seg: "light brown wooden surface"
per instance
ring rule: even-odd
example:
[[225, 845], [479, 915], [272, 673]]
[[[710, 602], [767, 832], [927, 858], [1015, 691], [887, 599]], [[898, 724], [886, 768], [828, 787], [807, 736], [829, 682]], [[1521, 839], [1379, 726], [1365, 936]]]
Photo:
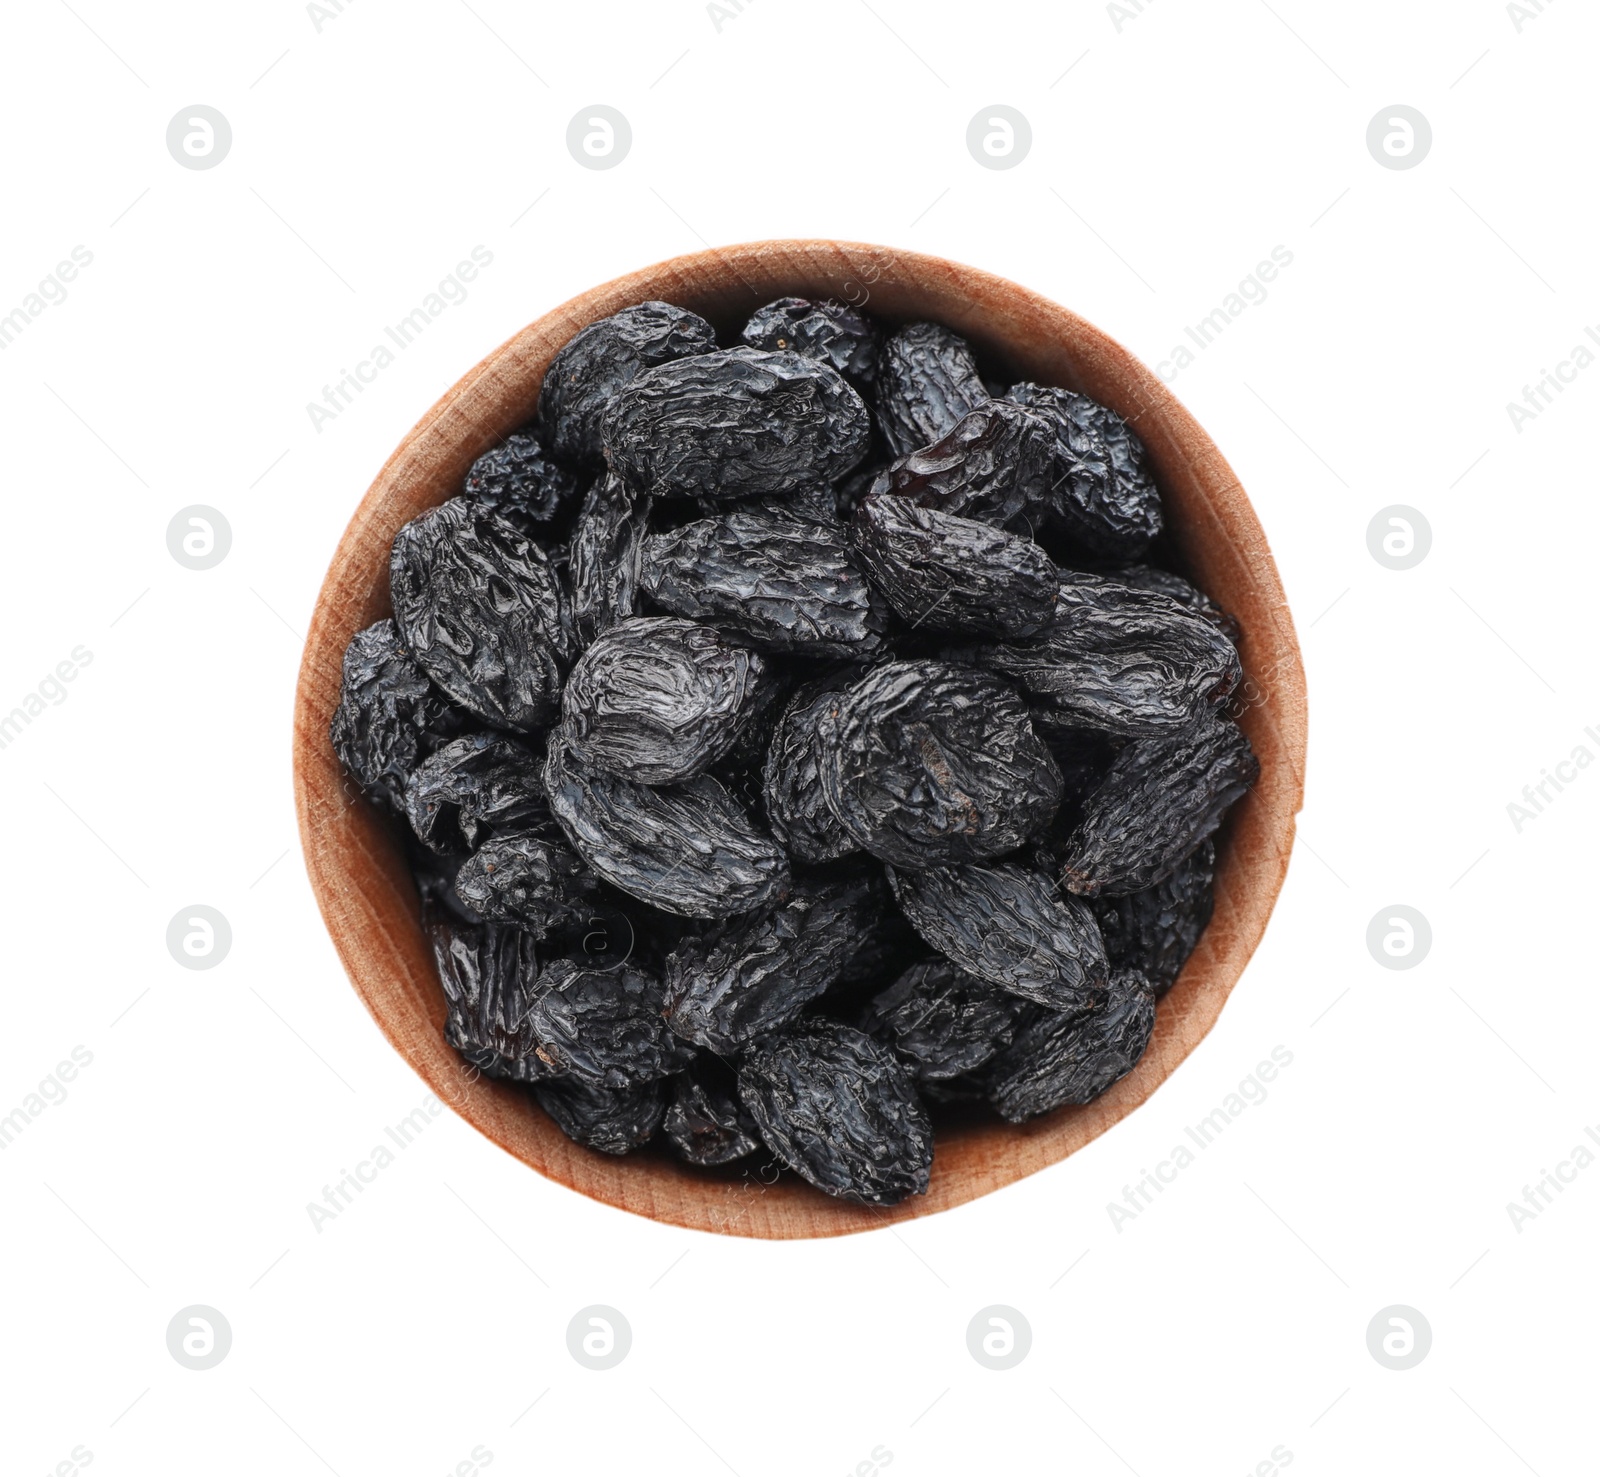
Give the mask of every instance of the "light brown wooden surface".
[[[1230, 466], [1197, 423], [1149, 370], [1096, 328], [1037, 294], [973, 268], [890, 248], [817, 241], [774, 241], [719, 249], [673, 259], [593, 289], [540, 318], [476, 366], [428, 412], [379, 473], [338, 545], [312, 619], [296, 694], [293, 743], [297, 812], [308, 873], [329, 931], [353, 985], [389, 1041], [448, 1106], [526, 1165], [574, 1190], [628, 1211], [689, 1228], [768, 1238], [822, 1237], [869, 1229], [952, 1207], [1057, 1163], [1143, 1103], [1207, 1034], [1263, 933], [1287, 868], [1303, 788], [1306, 730], [1304, 677], [1293, 627], [1266, 538]], [[755, 307], [787, 294], [839, 297], [892, 320], [936, 319], [965, 334], [1007, 377], [1071, 387], [1109, 405], [1132, 422], [1149, 450], [1178, 545], [1200, 585], [1240, 620], [1250, 705], [1242, 720], [1261, 762], [1261, 782], [1235, 809], [1219, 842], [1215, 916], [1177, 984], [1161, 1004], [1153, 1042], [1136, 1070], [1095, 1103], [1016, 1127], [994, 1120], [953, 1128], [938, 1137], [930, 1192], [887, 1211], [836, 1202], [789, 1176], [772, 1185], [700, 1172], [652, 1150], [619, 1159], [585, 1150], [566, 1139], [523, 1089], [467, 1074], [442, 1039], [445, 1002], [420, 926], [418, 897], [389, 824], [345, 781], [328, 739], [346, 643], [356, 631], [389, 613], [388, 550], [402, 524], [455, 493], [470, 462], [532, 416], [543, 373], [555, 351], [580, 327], [632, 304], [657, 298], [701, 312], [728, 341]]]

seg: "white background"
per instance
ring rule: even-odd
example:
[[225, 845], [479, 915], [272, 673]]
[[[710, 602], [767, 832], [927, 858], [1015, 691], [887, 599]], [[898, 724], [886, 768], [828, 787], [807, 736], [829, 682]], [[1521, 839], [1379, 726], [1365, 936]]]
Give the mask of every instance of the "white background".
[[[1506, 806], [1600, 727], [1594, 648], [1594, 367], [1519, 433], [1505, 408], [1600, 321], [1593, 201], [1595, 15], [1573, 0], [1518, 23], [1499, 2], [1147, 1], [1120, 20], [1088, 1], [938, 7], [893, 0], [757, 0], [719, 22], [691, 0], [555, 6], [480, 0], [364, 0], [317, 25], [300, 4], [17, 0], [6, 7], [0, 315], [81, 244], [93, 263], [0, 354], [6, 533], [0, 711], [10, 710], [80, 644], [93, 659], [0, 756], [8, 910], [0, 1116], [81, 1046], [93, 1062], [0, 1153], [0, 1469], [30, 1475], [89, 1454], [96, 1473], [445, 1474], [490, 1454], [496, 1470], [787, 1473], [1024, 1471], [1237, 1475], [1290, 1453], [1295, 1474], [1592, 1472], [1597, 1165], [1519, 1231], [1505, 1209], [1599, 1124], [1592, 838], [1600, 774], [1587, 769], [1518, 833]], [[530, 319], [598, 280], [701, 245], [781, 235], [849, 237], [956, 257], [1069, 304], [1155, 364], [1279, 244], [1294, 263], [1173, 385], [1239, 470], [1276, 551], [1309, 667], [1313, 743], [1301, 842], [1270, 931], [1213, 1034], [1148, 1105], [1070, 1161], [980, 1202], [900, 1229], [823, 1243], [773, 1244], [692, 1234], [630, 1217], [548, 1184], [446, 1114], [320, 1234], [305, 1207], [425, 1097], [345, 984], [299, 863], [288, 770], [292, 686], [307, 618], [337, 536], [388, 451], [456, 376]], [[317, 432], [305, 408], [479, 244], [494, 264], [352, 407]], [[1294, 1055], [1269, 1094], [1120, 1231], [1106, 1211], [1277, 1045]], [[622, 110], [635, 140], [621, 167], [587, 172], [565, 150], [567, 120], [594, 102]], [[232, 952], [211, 972], [181, 970], [165, 949], [167, 920], [197, 902], [231, 920]], [[567, 1320], [594, 1302], [621, 1309], [634, 1331], [627, 1360], [598, 1374], [568, 1356]], [[194, 102], [222, 110], [235, 142], [214, 170], [182, 170], [164, 147], [168, 120]], [[1035, 142], [1016, 169], [982, 170], [964, 146], [968, 120], [995, 102], [1022, 110]], [[168, 520], [194, 502], [224, 511], [235, 541], [220, 567], [194, 573], [167, 553]], [[1369, 919], [1395, 902], [1426, 914], [1434, 945], [1414, 971], [1380, 969], [1364, 943]], [[1365, 147], [1369, 119], [1394, 102], [1422, 110], [1435, 140], [1420, 168], [1381, 169]], [[220, 1309], [234, 1332], [225, 1362], [193, 1373], [167, 1354], [167, 1322], [190, 1303]], [[1367, 523], [1396, 502], [1426, 515], [1434, 547], [1412, 571], [1385, 570], [1367, 551]], [[1034, 1333], [1029, 1357], [998, 1373], [968, 1355], [967, 1322], [990, 1303], [1019, 1309]], [[1368, 1354], [1367, 1323], [1390, 1303], [1420, 1309], [1434, 1331], [1428, 1358], [1396, 1373]]]

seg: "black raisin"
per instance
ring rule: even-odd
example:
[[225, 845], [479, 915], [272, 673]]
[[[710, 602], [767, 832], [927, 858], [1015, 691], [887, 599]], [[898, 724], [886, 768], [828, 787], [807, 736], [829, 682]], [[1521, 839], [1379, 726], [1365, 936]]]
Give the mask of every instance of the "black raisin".
[[1053, 464], [1053, 441], [1049, 425], [1013, 402], [987, 399], [965, 415], [938, 439], [899, 458], [873, 489], [911, 498], [919, 505], [988, 523], [1031, 536], [1048, 508]]
[[738, 510], [646, 539], [641, 584], [652, 600], [671, 613], [735, 628], [764, 649], [867, 660], [881, 650], [889, 609], [852, 560], [843, 530], [768, 507]]
[[667, 961], [667, 1022], [684, 1039], [720, 1054], [733, 1054], [757, 1037], [791, 1021], [838, 979], [852, 956], [875, 930], [887, 904], [882, 879], [866, 875], [848, 880], [798, 880], [787, 900], [767, 914], [735, 919], [684, 941]]
[[893, 455], [904, 456], [941, 438], [966, 413], [990, 398], [966, 339], [940, 324], [921, 322], [904, 326], [887, 337], [879, 354], [876, 380], [878, 425]]
[[580, 765], [554, 736], [550, 741], [544, 777], [552, 811], [574, 847], [599, 876], [621, 890], [663, 911], [689, 917], [719, 918], [753, 910], [781, 899], [789, 885], [789, 866], [783, 850], [757, 830], [722, 785], [708, 775], [672, 787], [650, 787]]
[[739, 1100], [735, 1077], [728, 1067], [713, 1057], [700, 1057], [686, 1071], [671, 1079], [671, 1096], [661, 1129], [679, 1157], [698, 1166], [713, 1167], [731, 1163], [754, 1153], [760, 1146], [757, 1125]]
[[889, 869], [890, 882], [901, 908], [923, 939], [961, 969], [1013, 994], [1055, 1010], [1071, 1011], [1097, 1003], [1103, 997], [1109, 967], [1096, 918], [1079, 898], [1061, 895], [1049, 877], [1010, 862], [996, 865], [940, 868], [918, 873]]
[[609, 466], [635, 488], [659, 497], [705, 497], [717, 499], [786, 494], [841, 478], [861, 460], [869, 446], [871, 421], [858, 393], [829, 367], [793, 353], [768, 353], [742, 347], [670, 362], [640, 375], [613, 400], [603, 419], [602, 437]]
[[1085, 801], [1082, 821], [1062, 849], [1062, 885], [1073, 893], [1088, 897], [1140, 892], [1163, 880], [1218, 827], [1227, 810], [1256, 782], [1260, 767], [1243, 732], [1233, 723], [1208, 718], [1189, 730], [1130, 742], [1118, 755], [1103, 782]]
[[870, 1205], [887, 1206], [927, 1190], [933, 1153], [933, 1130], [908, 1070], [887, 1047], [849, 1026], [819, 1019], [763, 1039], [746, 1052], [739, 1069], [739, 1095], [759, 1127], [762, 1138], [784, 1164], [827, 1193]]
[[1027, 408], [1051, 426], [1054, 454], [1049, 505], [1055, 521], [1069, 536], [1097, 555], [1136, 560], [1162, 528], [1161, 502], [1142, 444], [1121, 416], [1085, 396], [1057, 388], [1025, 383], [1012, 386], [1005, 398]]
[[435, 919], [429, 922], [428, 933], [448, 1007], [444, 1038], [471, 1065], [491, 1076], [533, 1082], [556, 1074], [557, 1067], [537, 1054], [538, 1043], [526, 1024], [529, 1005], [538, 991], [539, 967], [533, 936], [523, 929], [498, 925], [468, 926]]
[[1124, 896], [1096, 898], [1091, 905], [1096, 914], [1112, 966], [1136, 968], [1149, 980], [1158, 999], [1171, 989], [1209, 921], [1213, 910], [1214, 841], [1206, 840], [1164, 880], [1143, 891]]
[[979, 1068], [1010, 1042], [1028, 1005], [940, 958], [911, 965], [894, 983], [872, 1000], [859, 1023], [861, 1029], [892, 1046], [910, 1065], [919, 1083], [951, 1079]]
[[1155, 995], [1148, 981], [1135, 970], [1120, 970], [1112, 974], [1106, 1000], [1090, 1011], [1077, 1014], [1044, 1013], [1023, 1027], [1010, 1046], [996, 1058], [987, 1074], [988, 1096], [994, 1107], [1008, 1121], [1021, 1122], [1066, 1105], [1082, 1105], [1095, 1099], [1133, 1069], [1148, 1045], [1155, 1021]]
[[1051, 756], [1032, 729], [1024, 702], [1002, 681], [976, 669], [939, 662], [892, 662], [872, 670], [844, 694], [824, 723], [818, 758], [822, 792], [838, 821], [860, 846], [882, 859], [909, 868], [973, 861], [1012, 851], [1049, 823], [1060, 801], [1060, 777]]
[[813, 863], [830, 862], [857, 850], [857, 844], [828, 806], [820, 778], [820, 727], [823, 720], [839, 703], [857, 675], [851, 668], [839, 673], [812, 681], [796, 691], [772, 735], [763, 775], [766, 817], [777, 838], [797, 861]]
[[539, 757], [523, 745], [504, 736], [476, 733], [457, 737], [433, 753], [412, 772], [405, 787], [404, 808], [417, 838], [436, 851], [448, 854], [478, 846], [492, 831], [536, 829], [551, 819], [545, 798]]
[[1218, 628], [1236, 648], [1242, 640], [1242, 631], [1236, 619], [1191, 582], [1180, 575], [1150, 564], [1130, 564], [1107, 571], [1107, 578], [1142, 589], [1165, 595]]
[[744, 345], [764, 351], [792, 351], [825, 364], [863, 391], [869, 390], [875, 375], [881, 336], [876, 324], [852, 306], [833, 300], [813, 300], [787, 296], [758, 309], [740, 333]]
[[632, 1087], [610, 1088], [567, 1079], [537, 1082], [534, 1089], [537, 1101], [567, 1136], [583, 1146], [613, 1155], [624, 1155], [648, 1142], [660, 1127], [666, 1108], [664, 1083], [657, 1079]]
[[538, 1043], [538, 1056], [553, 1063], [561, 1075], [590, 1086], [613, 1088], [631, 1087], [680, 1072], [692, 1061], [693, 1049], [668, 1030], [663, 1018], [665, 989], [661, 980], [631, 962], [615, 969], [591, 969], [569, 959], [556, 959], [545, 968], [528, 1012], [527, 1030]]
[[901, 618], [924, 630], [1015, 637], [1033, 636], [1049, 623], [1056, 607], [1058, 572], [1049, 557], [1036, 544], [981, 522], [922, 507], [909, 498], [883, 494], [862, 500], [850, 524], [851, 543], [859, 564]]
[[494, 726], [529, 731], [548, 723], [555, 714], [561, 679], [561, 663], [568, 654], [565, 599], [544, 550], [511, 524], [456, 497], [407, 523], [395, 537], [391, 560], [391, 589], [397, 627], [421, 668], [454, 700]]
[[551, 450], [559, 457], [580, 464], [595, 464], [601, 460], [600, 417], [615, 395], [643, 371], [682, 357], [707, 353], [717, 348], [712, 326], [693, 312], [654, 300], [630, 308], [581, 329], [555, 356], [545, 374], [540, 394], [538, 418]]
[[1186, 728], [1222, 700], [1242, 679], [1238, 651], [1214, 625], [1191, 613], [1167, 596], [1088, 574], [1063, 571], [1060, 576], [1056, 610], [1050, 625], [1036, 636], [954, 652], [1018, 682], [1042, 706], [1053, 710], [1061, 723], [1133, 736]]
[[464, 480], [463, 496], [486, 511], [496, 513], [529, 534], [539, 525], [550, 523], [577, 492], [578, 481], [574, 472], [551, 458], [533, 427], [512, 433], [505, 441], [477, 458]]
[[489, 921], [518, 924], [540, 939], [557, 930], [571, 928], [587, 917], [598, 896], [598, 882], [578, 856], [552, 834], [554, 826], [544, 833], [502, 833], [485, 842], [459, 869], [454, 888], [459, 899], [475, 915]]
[[595, 480], [585, 498], [570, 540], [569, 559], [573, 621], [578, 645], [587, 646], [614, 623], [635, 614], [643, 543], [648, 528], [649, 498], [630, 492], [620, 478], [609, 476]]
[[329, 729], [334, 752], [367, 797], [395, 812], [403, 812], [405, 783], [421, 759], [460, 730], [463, 716], [431, 682], [404, 646], [394, 622], [385, 618], [353, 636], [343, 656], [341, 695]]
[[637, 617], [622, 621], [600, 636], [572, 668], [563, 695], [562, 738], [579, 763], [653, 785], [673, 784], [702, 773], [732, 748], [746, 723], [759, 711], [755, 691], [766, 680], [767, 664], [759, 653], [728, 639], [712, 628], [679, 618]]

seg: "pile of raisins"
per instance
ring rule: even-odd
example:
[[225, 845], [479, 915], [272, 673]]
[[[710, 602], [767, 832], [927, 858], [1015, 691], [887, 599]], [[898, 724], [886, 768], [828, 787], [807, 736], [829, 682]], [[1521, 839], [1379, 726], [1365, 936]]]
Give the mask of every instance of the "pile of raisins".
[[886, 1206], [929, 1186], [934, 1115], [991, 1109], [1014, 1123], [1095, 1098], [1132, 1069], [1149, 1043], [1157, 1009], [1211, 917], [1215, 830], [1258, 773], [1228, 705], [1241, 677], [1234, 622], [1163, 558], [1161, 501], [1138, 437], [1117, 414], [1071, 390], [987, 379], [967, 342], [938, 323], [885, 326], [840, 303], [787, 298], [757, 311], [731, 349], [693, 312], [651, 301], [584, 328], [553, 359], [531, 424], [477, 460], [458, 495], [401, 528], [390, 561], [394, 617], [357, 634], [347, 650], [331, 741], [351, 778], [403, 824], [448, 1007], [447, 1041], [475, 1070], [526, 1085], [565, 1134], [592, 1149], [621, 1155], [657, 1137], [692, 1165], [782, 1165], [831, 1195]]

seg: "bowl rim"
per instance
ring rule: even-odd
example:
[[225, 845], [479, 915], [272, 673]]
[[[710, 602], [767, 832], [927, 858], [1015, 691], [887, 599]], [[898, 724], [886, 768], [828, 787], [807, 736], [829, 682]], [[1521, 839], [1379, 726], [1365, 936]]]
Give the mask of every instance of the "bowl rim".
[[[940, 1212], [1002, 1188], [1065, 1159], [1141, 1105], [1209, 1032], [1264, 932], [1287, 872], [1304, 786], [1307, 714], [1304, 669], [1282, 585], [1262, 528], [1234, 472], [1204, 430], [1159, 377], [1109, 335], [1043, 295], [978, 268], [900, 248], [822, 239], [773, 239], [670, 257], [586, 290], [535, 319], [480, 360], [433, 404], [385, 461], [340, 537], [313, 609], [294, 698], [293, 769], [298, 829], [308, 876], [326, 927], [352, 985], [389, 1042], [447, 1106], [525, 1165], [583, 1195], [666, 1224], [774, 1240], [848, 1234]], [[1196, 950], [1159, 1009], [1156, 1033], [1138, 1067], [1096, 1102], [1019, 1125], [973, 1125], [939, 1137], [930, 1192], [885, 1209], [832, 1200], [795, 1179], [713, 1178], [661, 1155], [610, 1159], [567, 1141], [521, 1087], [476, 1076], [442, 1042], [443, 995], [423, 938], [414, 886], [385, 820], [347, 783], [327, 731], [347, 639], [388, 611], [387, 545], [397, 524], [450, 495], [469, 461], [531, 417], [549, 355], [579, 329], [632, 303], [661, 298], [718, 316], [692, 300], [726, 299], [738, 285], [750, 291], [749, 309], [784, 295], [836, 296], [888, 318], [937, 317], [999, 356], [1060, 361], [1055, 381], [1090, 392], [1137, 426], [1156, 468], [1177, 541], [1201, 585], [1241, 620], [1248, 697], [1241, 720], [1262, 761], [1262, 778], [1230, 816], [1219, 846], [1216, 911]], [[1002, 323], [1054, 334], [1021, 348]]]

